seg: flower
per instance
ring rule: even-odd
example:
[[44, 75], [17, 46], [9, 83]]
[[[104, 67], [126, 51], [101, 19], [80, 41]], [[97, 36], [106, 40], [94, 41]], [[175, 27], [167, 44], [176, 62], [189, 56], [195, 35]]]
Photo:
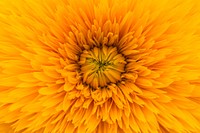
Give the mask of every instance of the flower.
[[58, 0], [0, 0], [0, 46], [0, 133], [7, 133], [126, 133], [193, 133], [200, 132], [200, 18], [200, 4], [199, 0], [161, 0]]

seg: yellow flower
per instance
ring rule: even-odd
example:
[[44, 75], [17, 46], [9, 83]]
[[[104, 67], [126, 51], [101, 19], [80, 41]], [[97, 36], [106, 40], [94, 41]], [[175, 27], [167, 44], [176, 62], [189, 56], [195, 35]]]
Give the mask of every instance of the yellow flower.
[[0, 0], [0, 133], [196, 133], [200, 132], [200, 8], [200, 4], [199, 0], [81, 0]]

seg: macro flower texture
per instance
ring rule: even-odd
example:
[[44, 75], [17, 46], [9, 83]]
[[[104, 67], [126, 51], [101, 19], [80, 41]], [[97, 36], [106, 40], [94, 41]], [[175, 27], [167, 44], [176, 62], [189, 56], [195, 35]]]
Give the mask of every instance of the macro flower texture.
[[200, 0], [165, 0], [0, 0], [0, 133], [200, 133]]

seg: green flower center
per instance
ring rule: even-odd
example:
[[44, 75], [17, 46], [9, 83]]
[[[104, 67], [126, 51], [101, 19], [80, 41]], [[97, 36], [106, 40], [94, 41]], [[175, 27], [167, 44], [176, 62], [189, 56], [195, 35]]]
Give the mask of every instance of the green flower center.
[[118, 52], [116, 47], [110, 47], [104, 46], [100, 48], [96, 47], [95, 47], [92, 49], [88, 50], [84, 50], [80, 57], [80, 59], [79, 63], [83, 82], [89, 85], [93, 88], [96, 89], [105, 87], [110, 83], [115, 83], [121, 80], [121, 73], [125, 72], [124, 71], [125, 66], [126, 62], [124, 56]]

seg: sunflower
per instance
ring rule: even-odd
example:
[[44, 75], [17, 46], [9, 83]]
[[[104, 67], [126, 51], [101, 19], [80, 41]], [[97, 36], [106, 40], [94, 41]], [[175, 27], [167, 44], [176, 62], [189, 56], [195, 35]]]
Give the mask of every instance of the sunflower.
[[195, 133], [200, 132], [200, 8], [200, 4], [199, 0], [87, 0], [0, 0], [0, 36], [0, 133]]

